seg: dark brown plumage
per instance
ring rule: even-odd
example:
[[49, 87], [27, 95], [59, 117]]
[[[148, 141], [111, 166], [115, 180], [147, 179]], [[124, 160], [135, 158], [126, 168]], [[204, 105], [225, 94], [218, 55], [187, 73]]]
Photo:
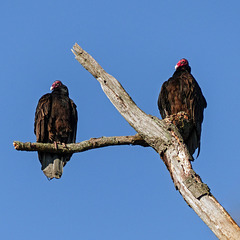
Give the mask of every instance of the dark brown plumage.
[[207, 106], [207, 103], [197, 82], [191, 74], [191, 69], [186, 59], [181, 59], [175, 67], [176, 70], [171, 78], [167, 81], [163, 83], [159, 96], [158, 101], [158, 107], [161, 115], [163, 119], [171, 115], [176, 114], [180, 112], [185, 112], [193, 122], [194, 127], [185, 141], [191, 155], [192, 155], [198, 147], [198, 156], [200, 152], [200, 147], [201, 127], [203, 120], [203, 114], [204, 110]]
[[[36, 134], [37, 142], [48, 143], [63, 143], [61, 144], [73, 143], [76, 141], [77, 121], [77, 113], [76, 106], [73, 101], [69, 97], [68, 88], [59, 81], [55, 81], [51, 87], [52, 93], [48, 93], [41, 97], [38, 103], [35, 114], [34, 133]], [[39, 159], [42, 165], [42, 169], [44, 173], [49, 179], [56, 178], [60, 178], [63, 172], [63, 168], [70, 159], [72, 154], [63, 155], [59, 154], [40, 152], [38, 152]]]

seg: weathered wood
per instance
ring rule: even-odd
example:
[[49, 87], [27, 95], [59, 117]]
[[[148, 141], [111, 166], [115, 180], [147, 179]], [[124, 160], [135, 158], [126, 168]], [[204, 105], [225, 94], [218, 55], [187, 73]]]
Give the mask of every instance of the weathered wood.
[[139, 145], [144, 147], [148, 147], [149, 145], [144, 141], [142, 137], [137, 134], [133, 136], [122, 136], [108, 137], [92, 138], [88, 140], [78, 143], [66, 144], [66, 146], [62, 145], [63, 144], [58, 144], [56, 149], [54, 144], [46, 143], [34, 143], [28, 142], [24, 143], [19, 141], [14, 141], [13, 144], [16, 150], [25, 151], [34, 151], [58, 153], [65, 153], [63, 154], [72, 153], [83, 152], [88, 150], [110, 146], [127, 145]]
[[[168, 126], [161, 121], [156, 120], [139, 109], [117, 80], [112, 76], [105, 72], [101, 66], [85, 51], [77, 44], [75, 44], [72, 51], [77, 59], [85, 69], [89, 71], [99, 82], [104, 92], [116, 108], [135, 130], [142, 136], [144, 140], [160, 154], [169, 171], [175, 185], [187, 203], [209, 227], [219, 239], [240, 239], [240, 229], [238, 226], [227, 212], [207, 190], [206, 184], [201, 186], [205, 186], [205, 193], [197, 197], [195, 193], [201, 184], [203, 184], [200, 178], [193, 170], [190, 162], [191, 158], [181, 136], [174, 126]], [[194, 181], [190, 188], [186, 181], [191, 177], [192, 177]]]

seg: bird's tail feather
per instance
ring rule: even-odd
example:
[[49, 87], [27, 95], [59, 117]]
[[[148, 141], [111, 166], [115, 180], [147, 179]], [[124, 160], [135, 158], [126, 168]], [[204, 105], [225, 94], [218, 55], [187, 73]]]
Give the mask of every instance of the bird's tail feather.
[[198, 157], [200, 148], [199, 143], [199, 142], [196, 131], [194, 128], [193, 131], [192, 130], [186, 142], [186, 144], [188, 148], [190, 154], [193, 155], [196, 149], [198, 148], [198, 153], [197, 157]]
[[63, 171], [63, 166], [64, 166], [66, 161], [65, 160], [63, 156], [59, 156], [55, 154], [47, 153], [39, 153], [39, 159], [42, 165], [42, 170], [48, 179], [57, 178], [57, 179], [61, 178]]

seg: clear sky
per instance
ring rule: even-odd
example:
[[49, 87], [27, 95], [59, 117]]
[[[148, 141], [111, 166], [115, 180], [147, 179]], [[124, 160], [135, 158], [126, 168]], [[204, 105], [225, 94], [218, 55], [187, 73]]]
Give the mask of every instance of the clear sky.
[[1, 101], [1, 157], [0, 180], [1, 184], [0, 213], [0, 238], [7, 240], [73, 239], [94, 240], [158, 240], [193, 239], [197, 240], [216, 239], [214, 235], [183, 199], [175, 189], [167, 169], [155, 151], [149, 148], [122, 146], [112, 147], [75, 154], [65, 168], [61, 179], [48, 181], [40, 169], [37, 153], [17, 152], [11, 144], [15, 140], [35, 142], [33, 127], [35, 108], [40, 97], [49, 91], [51, 84], [58, 79], [68, 86], [71, 97], [78, 106], [79, 117], [77, 137], [78, 142], [94, 137], [124, 135], [131, 135], [136, 133], [115, 109], [102, 91], [99, 84], [74, 58], [71, 49], [76, 42], [92, 55], [104, 69], [118, 79], [139, 107], [148, 114], [160, 117], [157, 106], [157, 99], [162, 83], [173, 74], [175, 65], [180, 58], [187, 58], [192, 68], [192, 72], [202, 89], [208, 103], [203, 124], [201, 156], [192, 164], [194, 169], [210, 187], [213, 194], [240, 225], [239, 123], [240, 115], [239, 74], [240, 30], [239, 1], [203, 1], [111, 0], [65, 1], [61, 0], [21, 1], [1, 1], [0, 7], [1, 39], [0, 51]]

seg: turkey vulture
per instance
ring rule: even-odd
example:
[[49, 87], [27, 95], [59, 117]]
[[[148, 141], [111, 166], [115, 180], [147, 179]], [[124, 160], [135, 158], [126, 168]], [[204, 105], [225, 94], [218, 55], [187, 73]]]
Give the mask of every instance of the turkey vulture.
[[[55, 81], [52, 85], [50, 89], [53, 92], [45, 94], [41, 97], [38, 103], [35, 114], [34, 132], [36, 136], [37, 142], [46, 143], [54, 143], [57, 147], [57, 143], [65, 144], [70, 143], [75, 143], [76, 139], [77, 123], [77, 113], [76, 106], [73, 101], [69, 98], [69, 94], [68, 89], [61, 81]], [[63, 168], [70, 159], [73, 154], [61, 154], [42, 152], [38, 152], [38, 156], [42, 166], [42, 170], [48, 179], [56, 178], [60, 178], [63, 172]]]
[[158, 107], [161, 115], [163, 119], [171, 115], [176, 114], [180, 112], [185, 112], [192, 121], [193, 123], [193, 127], [188, 136], [187, 139], [183, 139], [188, 147], [190, 154], [192, 155], [198, 147], [198, 156], [200, 152], [200, 147], [201, 127], [203, 120], [203, 114], [204, 110], [207, 106], [207, 103], [197, 82], [194, 78], [191, 73], [191, 67], [186, 59], [181, 59], [175, 67], [175, 71], [172, 77], [167, 81], [163, 83], [159, 96], [158, 101]]

